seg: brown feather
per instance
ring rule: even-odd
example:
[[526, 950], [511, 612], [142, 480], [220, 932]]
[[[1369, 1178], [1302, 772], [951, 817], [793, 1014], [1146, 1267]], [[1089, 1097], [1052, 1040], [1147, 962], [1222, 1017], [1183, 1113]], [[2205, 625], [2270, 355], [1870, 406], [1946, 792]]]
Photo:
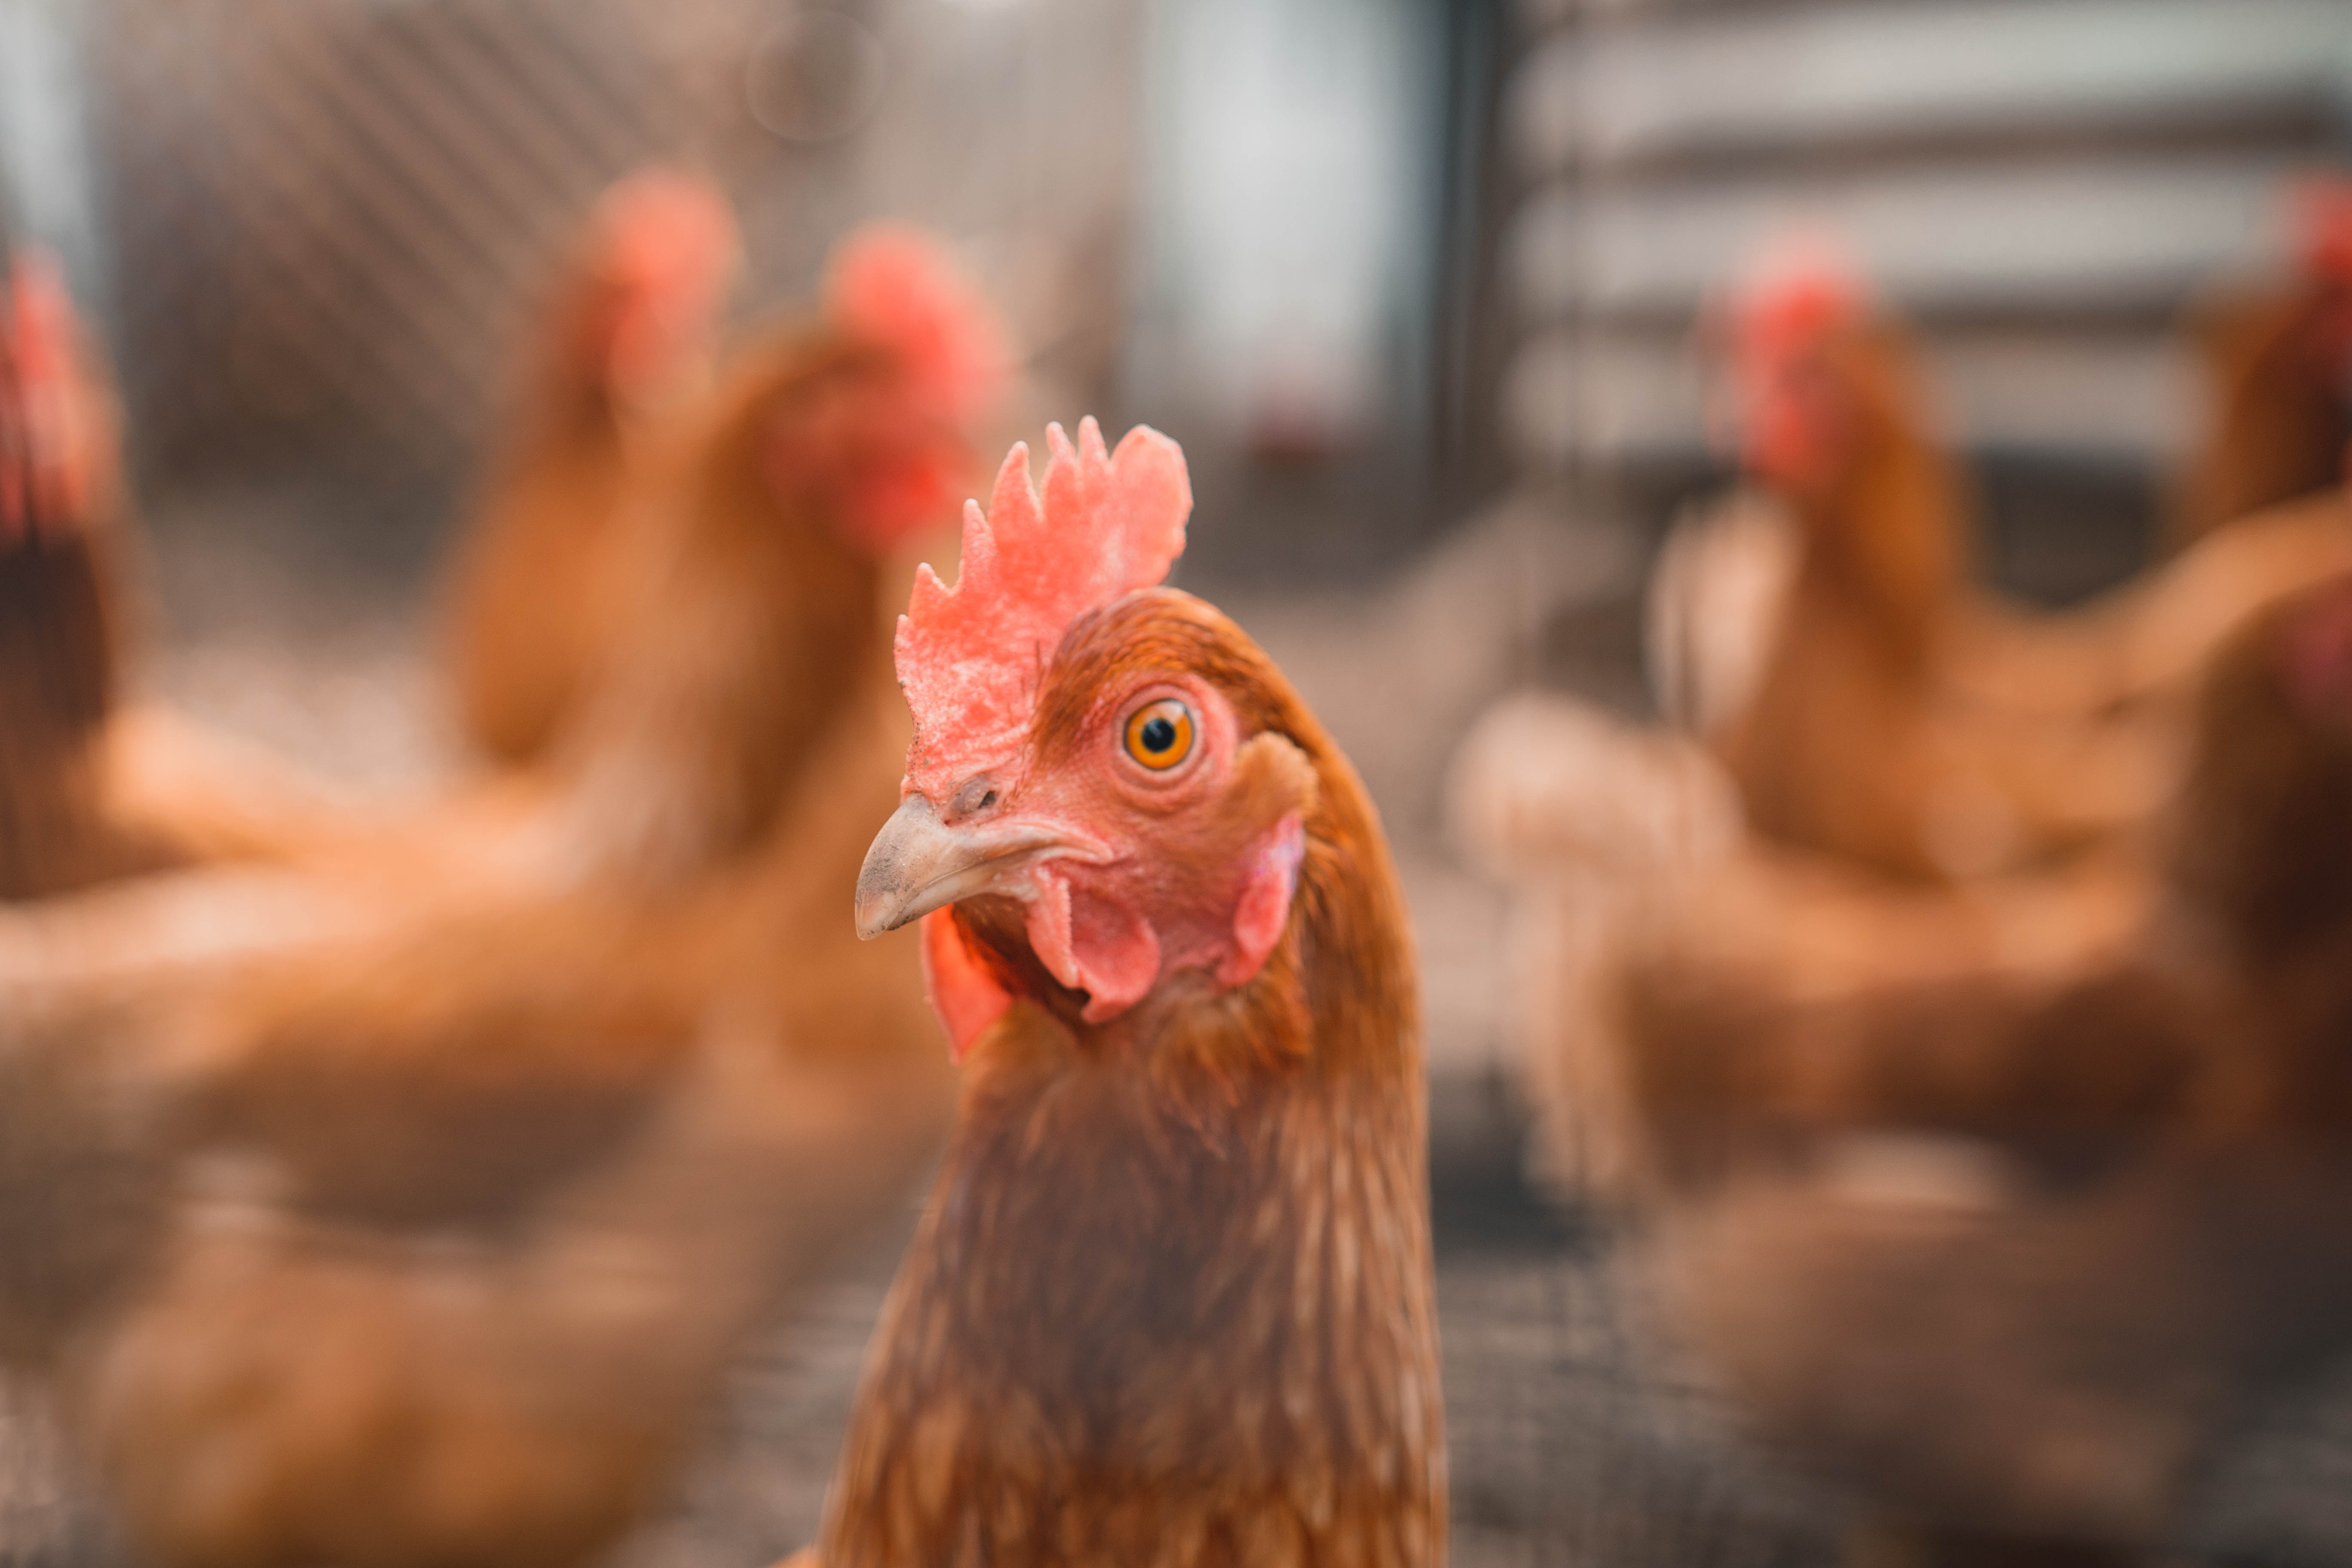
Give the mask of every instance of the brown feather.
[[1037, 705], [1044, 754], [1115, 673], [1179, 665], [1213, 681], [1233, 703], [1245, 736], [1278, 736], [1313, 769], [1307, 850], [1287, 931], [1257, 977], [1222, 996], [1178, 981], [1111, 1025], [1086, 1026], [1076, 998], [1037, 972], [1006, 912], [976, 903], [958, 915], [1029, 993], [975, 1047], [950, 1148], [925, 1221], [890, 1298], [829, 1508], [822, 1557], [828, 1564], [1438, 1563], [1444, 1552], [1444, 1449], [1430, 1257], [1417, 992], [1402, 903], [1375, 816], [1352, 770], [1265, 656], [1223, 617], [1185, 595], [1161, 589], [1134, 595], [1072, 628]]
[[2352, 444], [2352, 409], [2340, 384], [2340, 367], [2330, 366], [2314, 343], [2315, 327], [2330, 302], [2321, 286], [2307, 284], [2290, 290], [2218, 300], [2202, 307], [2189, 327], [2211, 383], [2214, 416], [2179, 487], [2172, 526], [2173, 544], [2182, 548], [2243, 517], [2334, 488], [2344, 480], [2347, 444]]

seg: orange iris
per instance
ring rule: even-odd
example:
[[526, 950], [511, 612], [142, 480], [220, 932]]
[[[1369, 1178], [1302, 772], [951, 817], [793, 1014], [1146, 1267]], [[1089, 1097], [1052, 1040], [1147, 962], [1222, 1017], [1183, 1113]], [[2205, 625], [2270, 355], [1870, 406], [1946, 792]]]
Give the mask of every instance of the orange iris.
[[1145, 705], [1129, 716], [1123, 730], [1127, 754], [1146, 768], [1162, 772], [1182, 762], [1192, 748], [1195, 721], [1187, 705], [1174, 699], [1163, 699]]

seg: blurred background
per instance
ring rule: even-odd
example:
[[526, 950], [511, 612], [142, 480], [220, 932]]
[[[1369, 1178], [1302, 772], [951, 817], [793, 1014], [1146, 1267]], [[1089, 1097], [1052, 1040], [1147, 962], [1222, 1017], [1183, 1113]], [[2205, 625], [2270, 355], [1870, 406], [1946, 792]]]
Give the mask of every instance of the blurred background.
[[[94, 320], [122, 393], [154, 606], [144, 679], [187, 710], [370, 786], [439, 777], [454, 751], [425, 656], [435, 574], [545, 279], [604, 187], [650, 159], [709, 171], [740, 212], [748, 266], [736, 315], [751, 322], [809, 298], [833, 240], [866, 218], [905, 218], [941, 234], [1005, 310], [1030, 375], [1016, 434], [1095, 412], [1109, 431], [1148, 421], [1184, 443], [1198, 497], [1180, 582], [1216, 599], [1271, 649], [1362, 767], [1399, 845], [1428, 963], [1441, 1271], [1460, 1562], [1803, 1564], [1833, 1560], [1833, 1499], [1740, 1435], [1697, 1373], [1637, 1349], [1642, 1313], [1607, 1277], [1608, 1226], [1530, 1186], [1510, 1046], [1506, 896], [1463, 868], [1441, 829], [1444, 763], [1487, 702], [1534, 683], [1643, 718], [1643, 584], [1670, 520], [1732, 473], [1704, 309], [1736, 265], [1796, 225], [1834, 231], [1919, 339], [1939, 421], [1980, 486], [1984, 567], [2003, 588], [2051, 605], [2078, 601], [2147, 562], [2203, 396], [2177, 315], [2200, 289], [2282, 263], [2281, 180], [2352, 155], [2352, 8], [2315, 0], [0, 0], [0, 187], [8, 231], [53, 247]], [[737, 1376], [730, 1404], [669, 1514], [623, 1551], [631, 1565], [751, 1563], [808, 1538], [898, 1234], [881, 1237]], [[2313, 1390], [2245, 1436], [2179, 1549], [2191, 1561], [2352, 1563], [2352, 1404]], [[97, 1564], [121, 1552], [27, 1405], [0, 1437], [0, 1564]]]

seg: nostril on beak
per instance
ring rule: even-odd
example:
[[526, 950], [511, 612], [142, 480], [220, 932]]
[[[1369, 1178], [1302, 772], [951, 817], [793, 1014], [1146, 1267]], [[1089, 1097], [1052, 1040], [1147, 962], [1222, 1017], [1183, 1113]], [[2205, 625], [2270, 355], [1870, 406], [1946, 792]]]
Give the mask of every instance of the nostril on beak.
[[1001, 792], [992, 780], [983, 775], [968, 781], [958, 789], [950, 800], [945, 820], [961, 821], [993, 809], [1001, 798]]

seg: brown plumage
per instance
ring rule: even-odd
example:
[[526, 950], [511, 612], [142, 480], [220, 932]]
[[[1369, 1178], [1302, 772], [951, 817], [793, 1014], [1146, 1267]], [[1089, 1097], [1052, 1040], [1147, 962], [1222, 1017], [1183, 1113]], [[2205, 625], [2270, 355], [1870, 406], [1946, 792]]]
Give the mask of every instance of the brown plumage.
[[[2047, 690], [1991, 703], [1962, 696], [1954, 667], [1968, 663], [1990, 614], [1968, 582], [1968, 486], [1925, 427], [1919, 375], [1906, 345], [1890, 323], [1867, 316], [1825, 330], [1780, 376], [1824, 406], [1801, 405], [1791, 418], [1819, 420], [1821, 452], [1790, 465], [1779, 487], [1799, 537], [1795, 568], [1749, 701], [1719, 744], [1757, 832], [1794, 846], [1834, 852], [1897, 876], [1938, 881], [2032, 862], [2081, 846], [2144, 816], [2160, 790], [2160, 760], [2140, 730], [2095, 721], [2085, 713], [2034, 714]], [[2036, 685], [2080, 688], [2086, 678], [2058, 645], [2042, 641]]]
[[158, 854], [122, 842], [110, 828], [103, 811], [103, 774], [108, 721], [115, 713], [119, 679], [119, 595], [110, 543], [79, 527], [61, 539], [37, 535], [0, 548], [0, 728], [9, 736], [7, 759], [0, 767], [0, 898], [24, 900], [71, 890], [158, 861]]
[[2186, 327], [2203, 363], [2213, 412], [2206, 432], [2179, 482], [2172, 521], [2174, 545], [2189, 546], [2236, 520], [2341, 487], [2352, 436], [2352, 184], [2318, 179], [2296, 191], [2297, 253], [2288, 274], [2265, 287], [2242, 289], [2197, 303]]
[[132, 707], [124, 699], [134, 598], [128, 568], [136, 542], [131, 500], [121, 460], [118, 411], [106, 376], [50, 261], [36, 254], [16, 258], [0, 287], [0, 903], [45, 899], [167, 867], [268, 853], [280, 838], [320, 819], [327, 797], [295, 770], [209, 735], [154, 707]]
[[635, 584], [614, 654], [548, 757], [544, 772], [569, 874], [613, 874], [639, 886], [668, 887], [718, 867], [758, 839], [778, 805], [785, 778], [849, 690], [877, 615], [879, 568], [874, 555], [846, 536], [823, 494], [800, 489], [769, 460], [777, 429], [835, 387], [890, 374], [888, 361], [817, 332], [789, 331], [740, 354], [714, 395], [648, 463], [639, 491], [644, 533], [631, 564]]
[[125, 594], [119, 554], [127, 499], [121, 485], [113, 410], [77, 331], [60, 284], [45, 258], [26, 257], [12, 262], [0, 310], [0, 731], [9, 738], [0, 766], [0, 899], [22, 900], [68, 890], [157, 861], [161, 847], [126, 841], [107, 818], [104, 797], [107, 733], [120, 700]]
[[[1002, 796], [937, 817], [928, 795], [912, 792], [866, 863], [860, 919], [900, 920], [924, 881], [909, 846], [961, 844], [958, 834], [1098, 833], [1106, 859], [1052, 861], [1069, 886], [1078, 973], [1117, 973], [1104, 949], [1139, 921], [1158, 933], [1159, 977], [1123, 1006], [1066, 984], [1070, 959], [1040, 952], [1036, 907], [1003, 895], [1038, 863], [999, 858], [988, 885], [924, 919], [935, 995], [970, 1055], [948, 1157], [885, 1312], [833, 1490], [819, 1556], [831, 1568], [915, 1563], [1441, 1562], [1444, 1538], [1444, 1451], [1429, 1240], [1417, 990], [1403, 906], [1375, 816], [1353, 771], [1267, 658], [1232, 622], [1188, 595], [1146, 587], [1079, 616], [1037, 676], [1019, 757], [985, 764]], [[1284, 922], [1242, 979], [1220, 937], [1205, 951], [1177, 937], [1190, 918], [1223, 931], [1236, 845], [1286, 819], [1304, 831]], [[1150, 691], [1181, 691], [1199, 729], [1176, 784], [1159, 785], [1119, 755], [1123, 715]], [[976, 798], [949, 736], [926, 727], [908, 786]], [[919, 693], [923, 725], [952, 721]], [[992, 1023], [968, 1010], [972, 997], [992, 998]]]
[[129, 955], [110, 953], [88, 909], [49, 912], [50, 931], [82, 932], [68, 973], [0, 945], [15, 1091], [0, 1102], [41, 1135], [17, 1143], [0, 1186], [0, 1229], [27, 1244], [0, 1259], [0, 1340], [59, 1382], [68, 1424], [145, 1552], [163, 1563], [577, 1563], [657, 1500], [741, 1338], [838, 1242], [899, 1201], [950, 1111], [948, 1065], [907, 938], [861, 947], [841, 909], [867, 826], [890, 806], [908, 733], [887, 658], [892, 612], [905, 593], [904, 532], [937, 516], [940, 482], [969, 458], [961, 427], [886, 347], [796, 329], [748, 353], [635, 473], [647, 562], [635, 654], [584, 706], [524, 810], [319, 847], [243, 951], [179, 953], [157, 917], [120, 921]]
[[718, 188], [682, 174], [652, 169], [608, 190], [560, 274], [523, 365], [513, 411], [462, 533], [447, 591], [446, 637], [458, 716], [465, 736], [490, 758], [514, 764], [539, 757], [560, 733], [593, 678], [614, 655], [631, 565], [625, 495], [630, 468], [649, 429], [709, 372], [715, 324], [735, 269], [737, 243], [732, 215]]
[[[2340, 1349], [2352, 1300], [2352, 1166], [2341, 1157], [2352, 1005], [2352, 844], [2340, 820], [2352, 782], [2352, 579], [2268, 613], [2229, 643], [2199, 699], [2191, 765], [2159, 847], [2085, 906], [2066, 901], [2095, 888], [2026, 885], [1937, 900], [1848, 892], [1835, 940], [1811, 956], [1790, 931], [1807, 924], [1795, 879], [1750, 889], [1748, 918], [1706, 887], [1654, 932], [1626, 973], [1622, 1100], [1644, 1154], [1651, 1256], [1676, 1324], [1768, 1434], [1845, 1479], [1931, 1562], [2005, 1562], [2029, 1549], [2063, 1562], [2133, 1561], [2178, 1523], [2189, 1486], [2245, 1400]], [[2039, 910], [2056, 939], [2036, 944], [2019, 918]]]
[[911, 937], [862, 946], [841, 914], [866, 825], [889, 807], [907, 728], [889, 694], [882, 601], [869, 580], [866, 617], [759, 841], [734, 867], [654, 904], [611, 894], [479, 901], [375, 935], [104, 999], [47, 1027], [23, 1020], [8, 1059], [14, 1108], [41, 1128], [0, 1193], [0, 1227], [16, 1238], [0, 1321], [17, 1358], [58, 1378], [68, 1426], [142, 1552], [164, 1564], [573, 1563], [588, 1560], [660, 1499], [741, 1340], [839, 1244], [901, 1201], [950, 1110], [945, 1045], [923, 1002]]

